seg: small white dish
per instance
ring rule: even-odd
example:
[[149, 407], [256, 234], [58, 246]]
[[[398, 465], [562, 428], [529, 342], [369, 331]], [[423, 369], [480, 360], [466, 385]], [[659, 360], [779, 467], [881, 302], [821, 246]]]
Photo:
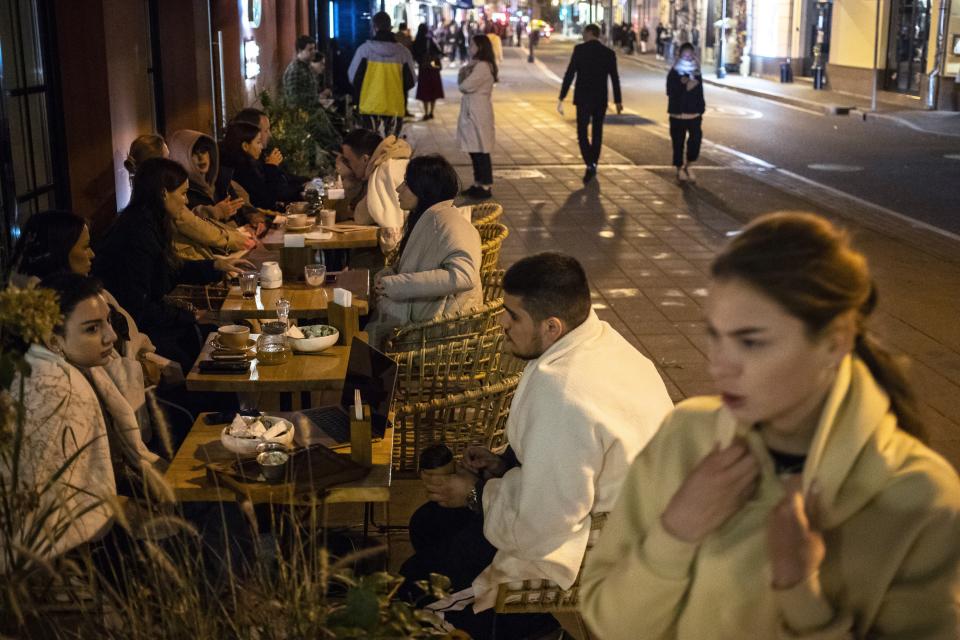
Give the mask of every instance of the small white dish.
[[333, 233], [329, 231], [315, 231], [304, 234], [307, 240], [312, 240], [316, 241], [325, 240], [329, 239], [333, 237]]
[[[294, 338], [287, 336], [294, 351], [305, 353], [318, 353], [336, 344], [339, 338], [339, 331], [332, 327], [334, 333], [324, 336], [308, 338]], [[299, 327], [301, 331], [309, 327]]]

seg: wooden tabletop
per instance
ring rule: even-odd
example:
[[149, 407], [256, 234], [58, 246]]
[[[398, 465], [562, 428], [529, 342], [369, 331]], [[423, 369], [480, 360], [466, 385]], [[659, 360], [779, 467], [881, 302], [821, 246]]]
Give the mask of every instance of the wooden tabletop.
[[[172, 486], [177, 500], [184, 502], [209, 501], [234, 501], [237, 497], [235, 492], [214, 482], [207, 474], [206, 464], [212, 462], [227, 462], [235, 458], [235, 454], [224, 448], [220, 441], [220, 435], [226, 424], [207, 425], [203, 420], [205, 414], [200, 414], [168, 468], [165, 477]], [[373, 443], [372, 450], [373, 465], [369, 474], [361, 479], [327, 488], [326, 503], [365, 502], [388, 502], [390, 498], [393, 432], [393, 427], [387, 429], [382, 440]], [[289, 492], [281, 485], [255, 485], [249, 496], [256, 502], [278, 502], [278, 498], [289, 497]], [[348, 456], [350, 450], [348, 446], [335, 450]]]
[[[217, 333], [210, 333], [196, 363], [187, 375], [186, 386], [191, 391], [242, 392], [285, 392], [312, 391], [341, 388], [346, 372], [350, 350], [349, 346], [334, 346], [316, 354], [303, 354], [295, 353], [286, 363], [273, 365], [260, 365], [255, 358], [250, 362], [248, 373], [241, 375], [200, 373], [198, 367], [199, 361], [208, 359], [212, 349], [211, 342]], [[255, 341], [259, 335], [251, 333], [251, 339]]]
[[[313, 240], [305, 238], [305, 247], [324, 249], [343, 249], [373, 247], [378, 246], [378, 227], [374, 225], [368, 226], [363, 225], [343, 224], [345, 225], [335, 225], [331, 238], [323, 240]], [[271, 229], [263, 238], [262, 243], [268, 249], [284, 249], [284, 236], [287, 232], [284, 226]], [[312, 231], [320, 231], [320, 227], [315, 227]], [[344, 229], [342, 233], [335, 230], [339, 228]], [[307, 232], [300, 232], [295, 235], [303, 235]]]
[[333, 285], [322, 287], [312, 287], [300, 282], [285, 283], [282, 287], [275, 289], [265, 289], [258, 287], [254, 299], [243, 299], [239, 287], [231, 287], [220, 311], [220, 317], [225, 320], [254, 319], [276, 319], [276, 301], [281, 298], [287, 299], [291, 304], [289, 317], [297, 319], [306, 318], [325, 318], [328, 304], [333, 298], [333, 289], [338, 287], [347, 289], [353, 292], [353, 306], [357, 307], [361, 316], [367, 315], [369, 309], [367, 301], [360, 296], [366, 296], [366, 290], [369, 274], [367, 270], [344, 271]]

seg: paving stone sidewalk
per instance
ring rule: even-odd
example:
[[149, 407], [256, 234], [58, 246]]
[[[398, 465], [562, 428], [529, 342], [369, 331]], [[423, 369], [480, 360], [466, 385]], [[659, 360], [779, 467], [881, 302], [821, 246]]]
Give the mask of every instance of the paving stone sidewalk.
[[[744, 224], [701, 199], [692, 199], [685, 187], [640, 166], [604, 147], [598, 180], [585, 188], [581, 182], [582, 168], [572, 118], [560, 118], [553, 109], [557, 87], [537, 72], [521, 53], [509, 47], [494, 95], [497, 144], [493, 159], [495, 177], [494, 198], [505, 206], [505, 221], [511, 231], [500, 259], [504, 266], [527, 254], [556, 249], [576, 256], [588, 270], [596, 312], [658, 365], [675, 400], [714, 391], [706, 369], [706, 339], [702, 313], [709, 261], [728, 236]], [[910, 356], [930, 428], [932, 445], [960, 467], [960, 332], [948, 329], [960, 312], [955, 293], [960, 290], [960, 245], [896, 222], [883, 219], [854, 229], [859, 243], [867, 252], [887, 296], [874, 325], [879, 336], [896, 351]], [[434, 121], [409, 123], [404, 131], [417, 153], [442, 153], [458, 167], [466, 184], [470, 183], [470, 161], [456, 146], [456, 120], [460, 109], [454, 70], [444, 71], [447, 100], [438, 104]], [[811, 208], [799, 186], [784, 183], [782, 196], [796, 208]], [[629, 135], [629, 128], [607, 128], [606, 135]], [[904, 302], [915, 309], [899, 309]], [[870, 212], [857, 212], [858, 219]]]

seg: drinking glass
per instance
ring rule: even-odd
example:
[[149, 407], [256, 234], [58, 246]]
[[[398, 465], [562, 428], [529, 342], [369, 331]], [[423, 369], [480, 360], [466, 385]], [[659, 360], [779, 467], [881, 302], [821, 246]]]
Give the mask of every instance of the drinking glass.
[[291, 306], [290, 301], [284, 298], [281, 298], [276, 301], [276, 310], [278, 321], [285, 326], [288, 326], [288, 319]]
[[254, 271], [247, 271], [249, 272], [244, 272], [239, 276], [240, 288], [243, 299], [253, 299], [256, 293], [258, 273]]
[[305, 279], [308, 286], [315, 287], [322, 287], [325, 281], [326, 269], [325, 265], [321, 264], [313, 264], [311, 265], [306, 265], [304, 268]]

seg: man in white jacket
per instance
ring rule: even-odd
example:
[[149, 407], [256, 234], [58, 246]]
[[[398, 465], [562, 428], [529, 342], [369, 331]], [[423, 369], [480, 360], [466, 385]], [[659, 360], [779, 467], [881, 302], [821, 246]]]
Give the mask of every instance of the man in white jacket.
[[[424, 477], [430, 501], [414, 513], [409, 529], [416, 554], [400, 570], [408, 580], [423, 579], [432, 572], [450, 576], [454, 594], [433, 608], [445, 611], [446, 620], [476, 637], [492, 637], [493, 607], [499, 584], [529, 579], [548, 579], [568, 589], [576, 579], [586, 548], [593, 514], [611, 511], [631, 462], [650, 440], [673, 405], [664, 384], [653, 364], [591, 310], [589, 286], [583, 269], [574, 258], [553, 252], [526, 257], [512, 266], [504, 276], [505, 308], [501, 318], [510, 352], [528, 362], [514, 398], [506, 428], [509, 446], [502, 456], [481, 447], [469, 447], [456, 474]], [[546, 621], [540, 616], [512, 615], [496, 619], [497, 638], [525, 637]]]
[[383, 138], [376, 132], [363, 129], [357, 129], [347, 134], [342, 141], [341, 154], [337, 160], [337, 168], [346, 189], [353, 219], [357, 224], [376, 225], [380, 227], [378, 238], [381, 251], [386, 256], [399, 242], [406, 215], [400, 206], [396, 189], [403, 181], [406, 168], [413, 151], [407, 142], [394, 136]]

